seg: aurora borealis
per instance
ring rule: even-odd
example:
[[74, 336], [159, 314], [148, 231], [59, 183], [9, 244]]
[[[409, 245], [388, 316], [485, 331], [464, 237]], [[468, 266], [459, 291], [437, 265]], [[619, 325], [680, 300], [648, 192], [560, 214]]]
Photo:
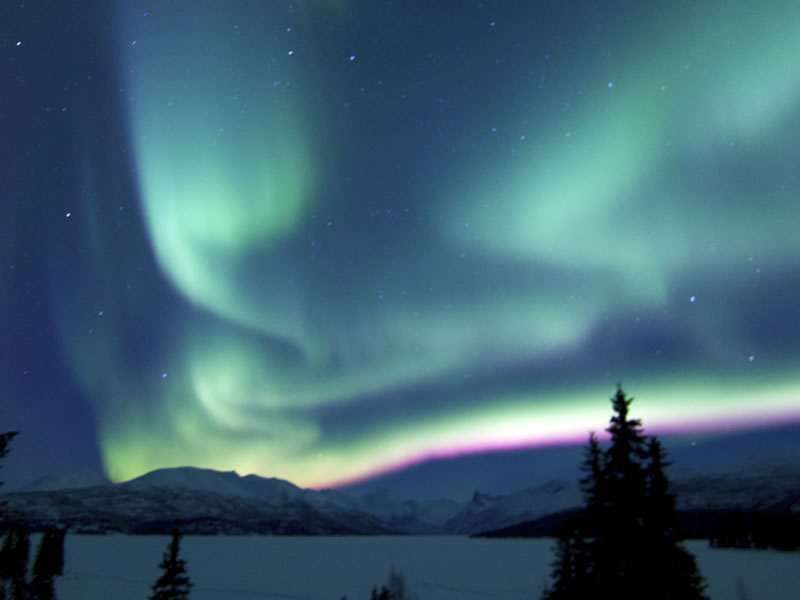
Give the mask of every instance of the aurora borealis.
[[[578, 441], [605, 423], [614, 382], [623, 380], [648, 428], [666, 433], [739, 429], [800, 420], [800, 234], [800, 69], [800, 5], [795, 2], [523, 2], [404, 3], [385, 0], [119, 2], [30, 16], [34, 8], [15, 8], [7, 23], [38, 23], [4, 35], [3, 47], [15, 86], [4, 117], [27, 152], [9, 153], [12, 188], [5, 201], [14, 218], [4, 228], [6, 349], [4, 396], [46, 398], [11, 413], [34, 432], [37, 412], [58, 414], [42, 431], [68, 421], [85, 454], [95, 447], [106, 473], [119, 481], [159, 467], [191, 465], [280, 477], [305, 486], [337, 485], [436, 458]], [[45, 69], [53, 44], [68, 49]]]

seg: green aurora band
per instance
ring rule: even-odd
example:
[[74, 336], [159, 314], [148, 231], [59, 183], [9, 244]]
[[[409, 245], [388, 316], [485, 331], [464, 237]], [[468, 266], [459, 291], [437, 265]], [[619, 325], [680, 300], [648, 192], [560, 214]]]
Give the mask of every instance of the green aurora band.
[[[96, 399], [103, 457], [110, 477], [123, 480], [155, 468], [187, 464], [288, 478], [301, 485], [324, 486], [360, 479], [430, 458], [576, 441], [605, 424], [610, 386], [618, 376], [641, 402], [636, 408], [651, 429], [666, 431], [730, 429], [800, 417], [800, 381], [785, 364], [748, 363], [749, 346], [737, 337], [734, 317], [704, 302], [688, 303], [685, 283], [752, 267], [754, 261], [788, 268], [800, 259], [798, 190], [727, 184], [740, 161], [761, 161], [785, 147], [785, 128], [800, 107], [800, 4], [769, 2], [770, 11], [740, 0], [718, 8], [698, 4], [686, 26], [686, 13], [638, 22], [635, 36], [614, 41], [613, 50], [573, 66], [571, 85], [582, 90], [568, 111], [533, 109], [538, 91], [498, 86], [503, 111], [483, 117], [503, 131], [522, 121], [534, 124], [536, 133], [515, 141], [514, 161], [474, 159], [446, 167], [459, 176], [431, 182], [433, 231], [416, 253], [402, 245], [376, 268], [335, 280], [319, 277], [305, 247], [311, 231], [338, 235], [337, 196], [328, 192], [333, 175], [319, 146], [339, 144], [335, 113], [319, 97], [343, 93], [323, 73], [317, 56], [327, 50], [323, 40], [315, 47], [314, 19], [353, 19], [344, 2], [298, 5], [290, 19], [274, 10], [254, 11], [244, 20], [238, 3], [178, 3], [147, 22], [120, 5], [120, 28], [130, 42], [122, 55], [135, 164], [147, 234], [161, 272], [186, 303], [160, 352], [169, 375], [152, 382], [128, 370], [111, 334], [90, 349], [72, 343], [73, 366], [87, 394]], [[609, 316], [649, 314], [671, 308], [710, 365], [631, 366], [624, 371], [514, 386], [462, 385], [435, 405], [360, 421], [348, 417], [370, 402], [401, 402], [420, 385], [435, 386], [500, 372], [518, 356], [533, 364], [578, 349]], [[492, 279], [461, 272], [464, 260], [484, 265]], [[288, 24], [305, 33], [304, 43], [295, 46], [284, 32]], [[504, 269], [514, 274], [501, 290], [492, 283]]]

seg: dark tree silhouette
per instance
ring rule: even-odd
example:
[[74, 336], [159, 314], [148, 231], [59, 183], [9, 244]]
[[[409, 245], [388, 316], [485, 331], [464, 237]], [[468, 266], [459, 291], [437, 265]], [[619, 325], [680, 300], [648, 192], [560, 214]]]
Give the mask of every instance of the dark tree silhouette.
[[34, 575], [32, 580], [28, 587], [28, 598], [31, 600], [56, 600], [54, 578], [40, 575]]
[[641, 569], [643, 540], [644, 503], [646, 492], [646, 478], [641, 462], [646, 453], [646, 441], [640, 420], [630, 418], [630, 407], [633, 399], [628, 397], [620, 385], [611, 400], [613, 413], [607, 431], [610, 436], [610, 444], [605, 456], [603, 473], [604, 495], [602, 518], [595, 528], [597, 532], [596, 567], [600, 588], [614, 590], [619, 598], [636, 597], [641, 591], [640, 586], [646, 582], [640, 580], [644, 574]]
[[[15, 535], [10, 530], [6, 532], [0, 552], [0, 600], [5, 600], [7, 596], [7, 584], [12, 580], [12, 576], [14, 572], [15, 562], [14, 551]], [[12, 440], [16, 437], [17, 432], [5, 432], [0, 434], [0, 459], [5, 458], [8, 454]], [[0, 502], [0, 509], [4, 506], [5, 502]]]
[[679, 537], [676, 530], [675, 496], [670, 492], [669, 482], [664, 469], [670, 464], [666, 459], [666, 454], [659, 440], [654, 437], [649, 439], [647, 446], [647, 463], [645, 467], [647, 485], [645, 507], [645, 539], [647, 555], [653, 557], [645, 566], [645, 576], [657, 592], [653, 596], [666, 600], [677, 598], [689, 600], [701, 600], [705, 597], [703, 593], [706, 586], [700, 574], [693, 556], [679, 545]]
[[[6, 600], [9, 596], [13, 600], [54, 600], [55, 596], [54, 578], [63, 574], [65, 530], [52, 530], [45, 533], [40, 541], [32, 572], [31, 582], [27, 583], [27, 575], [30, 551], [30, 534], [28, 530], [15, 525], [6, 532], [0, 552], [0, 600]], [[5, 458], [9, 452], [11, 443], [19, 432], [0, 433], [0, 459]]]
[[33, 574], [42, 576], [55, 577], [63, 574], [63, 549], [65, 534], [63, 530], [52, 529], [45, 532], [40, 541], [36, 557], [33, 568]]
[[570, 524], [566, 524], [560, 535], [557, 542], [555, 559], [552, 565], [551, 577], [554, 582], [552, 588], [546, 588], [543, 596], [544, 600], [569, 600], [587, 598], [592, 591], [593, 586], [591, 566], [592, 558], [591, 547], [585, 538], [581, 536], [578, 529]]
[[[595, 519], [599, 519], [599, 513], [603, 510], [606, 499], [606, 477], [604, 469], [603, 453], [595, 433], [591, 431], [585, 452], [581, 470], [586, 474], [579, 480], [587, 512]], [[586, 532], [592, 535], [596, 532]]]
[[669, 485], [665, 470], [671, 463], [667, 462], [665, 452], [659, 440], [652, 436], [647, 442], [647, 460], [645, 471], [647, 486], [645, 507], [648, 530], [648, 537], [652, 539], [653, 543], [674, 543], [677, 539], [676, 529], [675, 496], [670, 492]]
[[370, 596], [370, 600], [393, 600], [390, 591], [385, 586], [381, 586], [380, 590], [374, 586]]
[[551, 576], [553, 585], [544, 592], [544, 600], [582, 599], [591, 597], [631, 600], [646, 597], [661, 600], [706, 600], [703, 593], [705, 585], [692, 555], [681, 546], [676, 531], [675, 497], [670, 491], [665, 469], [668, 465], [663, 447], [656, 438], [645, 438], [640, 420], [630, 417], [631, 399], [619, 385], [611, 400], [613, 412], [607, 431], [610, 437], [609, 448], [603, 453], [595, 434], [590, 435], [582, 466], [585, 475], [580, 481], [586, 507], [582, 516], [567, 524], [559, 538]]
[[623, 518], [629, 522], [636, 520], [640, 515], [645, 494], [645, 474], [640, 461], [646, 457], [646, 439], [643, 432], [640, 419], [629, 419], [630, 406], [634, 398], [628, 398], [622, 388], [618, 386], [617, 391], [611, 400], [614, 413], [610, 420], [610, 424], [606, 431], [610, 434], [610, 446], [606, 453], [603, 472], [605, 484], [606, 501], [609, 508], [614, 509], [614, 517]]
[[9, 432], [0, 433], [0, 459], [5, 458], [10, 450], [10, 445], [13, 440], [18, 434], [18, 432], [11, 431]]
[[373, 586], [369, 600], [407, 600], [408, 597], [406, 589], [405, 577], [399, 572], [391, 569], [386, 583], [379, 588]]
[[26, 598], [27, 586], [26, 578], [30, 549], [30, 536], [28, 531], [19, 527], [13, 527], [6, 533], [0, 553], [0, 579], [2, 591], [0, 595], [4, 598], [10, 598], [14, 600], [22, 600]]
[[159, 565], [163, 572], [153, 585], [150, 600], [185, 600], [189, 598], [192, 585], [187, 573], [186, 562], [179, 557], [181, 536], [179, 532], [175, 531]]
[[[0, 459], [5, 458], [8, 454], [10, 450], [10, 446], [12, 441], [18, 434], [18, 432], [10, 431], [8, 432], [0, 433]], [[0, 507], [4, 506], [4, 502], [0, 502]], [[0, 480], [0, 487], [4, 483]]]
[[11, 580], [13, 573], [13, 552], [14, 538], [12, 532], [8, 530], [3, 539], [2, 547], [0, 547], [0, 600], [5, 600], [7, 597], [7, 590], [8, 584]]
[[65, 533], [63, 530], [48, 530], [42, 537], [39, 544], [36, 558], [33, 567], [32, 579], [29, 588], [31, 600], [53, 600], [55, 596], [54, 578], [63, 574], [63, 549]]

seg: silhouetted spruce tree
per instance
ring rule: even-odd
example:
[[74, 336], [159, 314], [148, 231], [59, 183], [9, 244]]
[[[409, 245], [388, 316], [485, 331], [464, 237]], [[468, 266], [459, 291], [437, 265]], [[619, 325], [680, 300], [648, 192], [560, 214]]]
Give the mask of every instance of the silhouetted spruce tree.
[[[14, 563], [13, 552], [13, 546], [15, 538], [11, 530], [5, 532], [2, 546], [0, 548], [0, 600], [5, 600], [7, 596], [7, 588], [11, 581]], [[16, 437], [17, 432], [5, 432], [0, 434], [0, 459], [5, 458], [8, 454], [12, 440]], [[6, 504], [0, 501], [0, 509]]]
[[8, 531], [1, 550], [3, 561], [2, 573], [4, 581], [7, 581], [10, 589], [6, 591], [6, 596], [14, 600], [24, 600], [27, 596], [27, 584], [26, 579], [30, 548], [30, 534], [26, 529], [19, 527], [14, 527]]
[[606, 518], [609, 507], [606, 476], [606, 457], [600, 446], [596, 434], [591, 432], [585, 449], [581, 469], [584, 475], [580, 480], [580, 486], [583, 493], [585, 508], [583, 516], [565, 523], [560, 530], [555, 551], [555, 558], [551, 566], [551, 585], [545, 589], [542, 600], [577, 600], [593, 593], [604, 580], [603, 574], [599, 572], [604, 552], [608, 551], [606, 540], [608, 536]]
[[386, 583], [379, 588], [373, 586], [370, 598], [373, 600], [405, 600], [408, 598], [404, 576], [400, 572], [396, 571], [392, 568], [390, 572]]
[[583, 518], [571, 524], [559, 538], [552, 574], [552, 585], [544, 594], [545, 600], [581, 599], [590, 597], [632, 600], [646, 597], [661, 600], [706, 600], [703, 592], [705, 585], [692, 555], [680, 545], [676, 531], [675, 498], [670, 491], [665, 469], [668, 465], [663, 448], [656, 438], [645, 438], [640, 420], [630, 418], [631, 400], [619, 386], [612, 400], [613, 413], [607, 431], [610, 435], [609, 449], [603, 453], [595, 435], [590, 435], [582, 466], [585, 475], [580, 481], [586, 507]]
[[604, 490], [605, 476], [604, 472], [603, 455], [599, 442], [595, 433], [591, 431], [588, 443], [584, 455], [584, 459], [580, 469], [586, 474], [580, 480], [580, 484], [583, 495], [584, 501], [587, 511], [593, 513], [601, 509], [605, 499]]
[[150, 600], [185, 600], [189, 598], [192, 585], [187, 573], [186, 562], [179, 557], [181, 535], [175, 531], [159, 565], [163, 572], [153, 585]]
[[63, 555], [64, 533], [62, 530], [57, 530], [53, 529], [45, 532], [40, 541], [33, 567], [33, 574], [38, 575], [54, 577], [59, 576], [63, 574]]
[[64, 572], [65, 553], [64, 550], [67, 529], [55, 529], [52, 534], [53, 538], [52, 545], [52, 558], [53, 572], [54, 576], [63, 576]]
[[28, 596], [29, 600], [55, 600], [55, 587], [54, 578], [40, 575], [34, 575], [31, 582], [28, 587]]
[[385, 586], [381, 586], [380, 591], [375, 587], [373, 587], [370, 597], [370, 600], [393, 600], [390, 591]]
[[[11, 431], [9, 432], [0, 433], [0, 459], [5, 458], [8, 454], [10, 450], [10, 446], [12, 441], [18, 434], [18, 432]], [[0, 500], [0, 508], [2, 508], [6, 503]], [[0, 480], [0, 487], [4, 483]], [[0, 589], [2, 589], [1, 585]]]
[[10, 445], [13, 440], [18, 434], [18, 432], [10, 431], [8, 432], [0, 433], [0, 459], [5, 458], [10, 450]]
[[[570, 522], [562, 529], [559, 544], [569, 555], [571, 582], [569, 586], [570, 594], [583, 593], [594, 586], [596, 556], [599, 552], [598, 547], [602, 540], [601, 527], [605, 521], [604, 514], [607, 503], [603, 452], [595, 433], [591, 431], [580, 470], [585, 474], [580, 480], [585, 506], [585, 515]], [[557, 567], [558, 559], [554, 565], [553, 579], [557, 580], [559, 571], [564, 570]]]
[[659, 440], [652, 436], [647, 443], [647, 460], [645, 468], [646, 484], [646, 500], [645, 504], [647, 535], [651, 542], [655, 544], [672, 544], [677, 541], [675, 505], [675, 496], [670, 492], [669, 485], [665, 470], [671, 463], [667, 462], [665, 452]]
[[646, 477], [642, 464], [647, 455], [645, 438], [640, 419], [629, 419], [630, 409], [633, 398], [628, 398], [622, 388], [618, 386], [616, 394], [611, 399], [614, 413], [606, 430], [610, 435], [610, 446], [606, 452], [603, 473], [606, 501], [610, 509], [615, 509], [616, 517], [623, 518], [630, 522], [636, 521], [641, 512], [646, 491], [645, 481]]
[[61, 530], [49, 530], [41, 537], [33, 567], [32, 579], [29, 587], [31, 600], [53, 600], [55, 596], [55, 578], [63, 574], [63, 548], [65, 532]]
[[8, 530], [5, 535], [0, 550], [0, 600], [6, 600], [8, 591], [7, 588], [10, 583], [13, 572], [13, 551], [14, 537], [12, 531]]
[[670, 464], [666, 459], [666, 454], [659, 440], [653, 436], [647, 443], [647, 463], [645, 468], [647, 487], [645, 507], [645, 552], [650, 559], [645, 566], [646, 577], [653, 585], [653, 599], [703, 600], [706, 586], [697, 566], [694, 557], [679, 544], [675, 503], [675, 497], [671, 492], [665, 469]]
[[620, 385], [611, 400], [613, 413], [607, 431], [610, 436], [610, 445], [605, 454], [603, 474], [605, 497], [601, 523], [597, 523], [598, 535], [595, 554], [599, 588], [620, 598], [639, 598], [642, 592], [643, 576], [642, 561], [646, 560], [641, 551], [643, 546], [644, 502], [646, 494], [646, 476], [641, 462], [646, 453], [646, 442], [640, 420], [630, 418], [630, 405], [634, 399], [628, 397]]
[[563, 528], [557, 541], [555, 560], [552, 564], [551, 577], [553, 583], [552, 587], [546, 588], [543, 595], [543, 600], [576, 600], [588, 597], [594, 587], [592, 579], [591, 566], [592, 557], [591, 552], [591, 547], [586, 540], [573, 525], [568, 523]]

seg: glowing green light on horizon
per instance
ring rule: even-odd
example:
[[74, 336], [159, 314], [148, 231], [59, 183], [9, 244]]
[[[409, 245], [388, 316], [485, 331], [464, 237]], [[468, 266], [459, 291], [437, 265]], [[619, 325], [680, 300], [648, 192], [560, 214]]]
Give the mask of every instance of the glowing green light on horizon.
[[[725, 187], [715, 173], [727, 157], [759, 157], [800, 104], [800, 7], [750, 12], [750, 3], [734, 2], [724, 27], [712, 8], [700, 10], [695, 25], [657, 23], [661, 37], [618, 41], [613, 53], [579, 69], [571, 86], [583, 92], [570, 114], [535, 115], [526, 95], [507, 98], [502, 108], [509, 123], [537, 122], [537, 144], [518, 144], [518, 159], [487, 165], [448, 165], [465, 176], [440, 181], [439, 210], [417, 249], [408, 244], [377, 267], [340, 278], [311, 261], [310, 238], [324, 228], [326, 236], [356, 235], [357, 226], [320, 228], [339, 201], [368, 206], [370, 199], [335, 198], [325, 178], [344, 176], [317, 159], [321, 145], [336, 147], [340, 140], [319, 137], [323, 125], [341, 117], [310, 100], [334, 85], [317, 76], [313, 53], [288, 57], [283, 38], [263, 34], [244, 42], [219, 25], [230, 8], [198, 13], [195, 23], [164, 20], [160, 34], [126, 22], [140, 42], [124, 54], [134, 155], [147, 235], [164, 278], [187, 302], [161, 351], [170, 364], [168, 381], [130, 370], [111, 329], [92, 341], [81, 337], [78, 324], [61, 327], [80, 386], [96, 401], [103, 458], [113, 479], [127, 479], [155, 468], [188, 464], [286, 478], [299, 484], [319, 486], [363, 477], [427, 457], [560, 442], [606, 426], [610, 382], [568, 382], [513, 391], [455, 385], [476, 373], [499, 372], [515, 359], [536, 366], [555, 355], [573, 356], [600, 326], [621, 314], [667, 308], [682, 278], [741, 268], [754, 253], [776, 265], [794, 264], [800, 254], [796, 231], [800, 210], [794, 187], [756, 198], [752, 190]], [[800, 412], [800, 389], [789, 369], [777, 369], [766, 386], [744, 376], [725, 378], [700, 372], [679, 378], [662, 365], [647, 374], [634, 358], [626, 379], [648, 428], [775, 422]], [[437, 384], [453, 394], [423, 413], [325, 429], [320, 413], [353, 410], [388, 391], [399, 402], [421, 384]], [[700, 302], [685, 322], [698, 351], [714, 356], [738, 343], [726, 318]], [[325, 246], [337, 268], [373, 249], [349, 242]], [[460, 266], [471, 262], [507, 272], [508, 288], [477, 269]], [[324, 14], [340, 15], [343, 1], [333, 0]], [[136, 315], [150, 320], [162, 317], [149, 306]], [[764, 220], [765, 207], [781, 218]]]

